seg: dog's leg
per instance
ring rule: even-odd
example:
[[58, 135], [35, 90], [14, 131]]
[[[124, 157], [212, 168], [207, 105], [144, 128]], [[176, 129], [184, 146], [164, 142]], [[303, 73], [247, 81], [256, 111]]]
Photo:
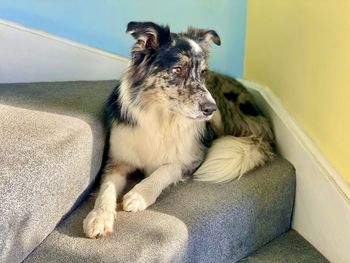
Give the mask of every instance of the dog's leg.
[[106, 236], [113, 232], [113, 227], [115, 219], [116, 213], [116, 202], [118, 194], [121, 192], [125, 185], [126, 180], [126, 176], [135, 169], [131, 166], [127, 164], [121, 162], [114, 165], [107, 165], [106, 169], [105, 169], [99, 193], [95, 203], [94, 209], [87, 215], [83, 222], [83, 229], [86, 236], [90, 238], [95, 238], [99, 236]]
[[126, 211], [136, 212], [137, 211], [141, 211], [145, 209], [156, 201], [157, 197], [161, 194], [162, 190], [172, 184], [177, 182], [181, 179], [182, 175], [182, 170], [180, 165], [172, 164], [164, 165], [160, 167], [149, 176], [136, 185], [133, 189], [126, 194], [123, 199], [123, 209]]

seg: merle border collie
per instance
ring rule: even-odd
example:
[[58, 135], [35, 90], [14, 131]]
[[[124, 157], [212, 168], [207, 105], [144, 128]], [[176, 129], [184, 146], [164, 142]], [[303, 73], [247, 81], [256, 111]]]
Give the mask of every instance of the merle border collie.
[[136, 39], [132, 49], [132, 57], [127, 70], [107, 102], [106, 109], [110, 132], [109, 153], [100, 188], [93, 210], [88, 214], [83, 223], [83, 229], [86, 236], [92, 238], [112, 234], [116, 213], [117, 196], [123, 191], [128, 175], [137, 170], [143, 170], [145, 178], [124, 195], [122, 203], [123, 210], [133, 212], [142, 211], [155, 202], [157, 198], [165, 188], [191, 175], [196, 180], [220, 183], [239, 178], [248, 171], [264, 163], [273, 157], [271, 146], [273, 137], [269, 124], [257, 111], [250, 95], [238, 81], [209, 70], [207, 64], [211, 42], [217, 45], [222, 44], [218, 35], [214, 30], [189, 28], [185, 33], [171, 33], [168, 26], [161, 26], [151, 22], [129, 22], [126, 32]]

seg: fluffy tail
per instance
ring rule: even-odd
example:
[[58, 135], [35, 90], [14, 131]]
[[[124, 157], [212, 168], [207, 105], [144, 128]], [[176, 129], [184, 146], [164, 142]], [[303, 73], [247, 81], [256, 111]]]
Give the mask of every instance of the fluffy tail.
[[198, 169], [194, 174], [194, 180], [215, 183], [227, 182], [235, 179], [239, 179], [243, 174], [256, 167], [264, 164], [268, 160], [273, 159], [273, 153], [269, 144], [260, 140], [255, 137], [244, 137], [224, 136], [214, 141], [203, 164]]

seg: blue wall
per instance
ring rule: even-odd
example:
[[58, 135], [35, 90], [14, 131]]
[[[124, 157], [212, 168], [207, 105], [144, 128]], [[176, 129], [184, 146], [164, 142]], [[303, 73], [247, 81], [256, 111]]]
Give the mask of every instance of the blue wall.
[[0, 18], [16, 22], [25, 26], [41, 30], [98, 48], [125, 56], [129, 56], [131, 46], [133, 42], [132, 37], [125, 34], [126, 24], [130, 21], [144, 21], [148, 20], [169, 25], [174, 32], [182, 31], [189, 25], [205, 28], [215, 29], [220, 35], [222, 42], [221, 48], [214, 45], [210, 64], [211, 68], [230, 75], [243, 77], [245, 38], [246, 18], [247, 0], [124, 0], [15, 0], [0, 0]]

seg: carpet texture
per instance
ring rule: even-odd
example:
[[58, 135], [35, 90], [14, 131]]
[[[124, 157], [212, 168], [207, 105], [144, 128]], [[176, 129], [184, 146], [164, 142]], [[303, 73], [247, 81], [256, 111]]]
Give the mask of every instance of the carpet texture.
[[119, 211], [115, 231], [111, 237], [97, 240], [90, 240], [84, 237], [82, 231], [82, 221], [93, 205], [93, 198], [88, 198], [78, 209], [55, 228], [57, 224], [85, 195], [100, 169], [105, 141], [105, 132], [101, 121], [103, 104], [115, 85], [117, 81], [100, 81], [98, 82], [75, 82], [12, 84], [0, 85], [0, 117], [2, 121], [0, 128], [0, 205], [0, 257], [0, 262], [20, 262], [34, 249], [25, 262], [237, 262], [268, 242], [289, 230], [295, 190], [295, 175], [293, 167], [285, 160], [278, 158], [265, 166], [252, 171], [240, 180], [225, 184], [214, 185], [190, 181], [173, 186], [164, 192], [153, 206], [146, 211], [134, 214]]
[[239, 181], [218, 185], [189, 181], [169, 188], [162, 194], [155, 204], [145, 211], [136, 213], [118, 211], [115, 231], [110, 237], [96, 240], [91, 240], [84, 237], [82, 230], [82, 221], [93, 206], [93, 198], [91, 197], [67, 219], [55, 229], [53, 233], [26, 259], [25, 263], [44, 262], [190, 262], [236, 262], [289, 229], [294, 196], [295, 182], [294, 170], [288, 162], [279, 158], [264, 166], [249, 173]]
[[60, 221], [74, 206], [95, 179], [100, 168], [105, 141], [105, 134], [101, 120], [103, 103], [106, 99], [115, 85], [115, 81], [107, 82], [73, 82], [51, 83], [11, 84], [0, 84], [0, 91], [0, 207], [0, 262], [21, 262], [55, 227]]
[[257, 251], [252, 255], [238, 262], [240, 263], [328, 263], [329, 261], [325, 258], [309, 243], [294, 230], [291, 230], [286, 233], [280, 237], [274, 240]]

